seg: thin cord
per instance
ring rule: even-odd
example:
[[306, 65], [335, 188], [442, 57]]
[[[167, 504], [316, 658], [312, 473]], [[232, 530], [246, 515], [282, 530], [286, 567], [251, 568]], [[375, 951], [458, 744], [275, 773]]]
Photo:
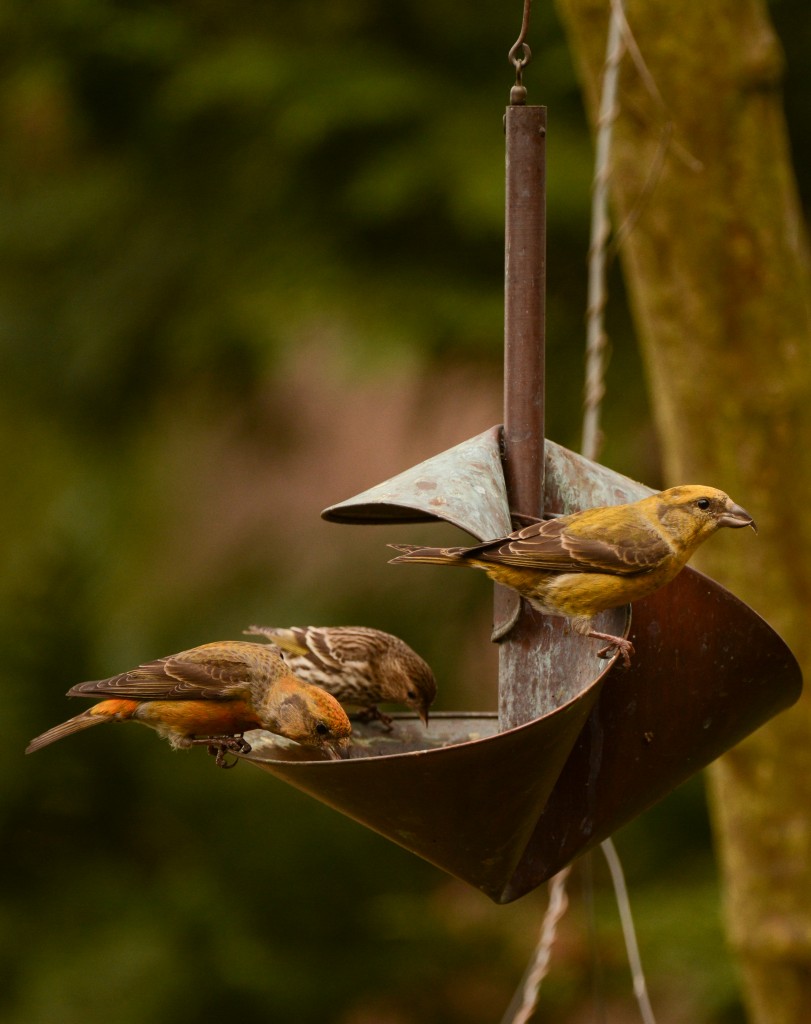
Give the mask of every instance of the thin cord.
[[657, 1024], [650, 1002], [638, 947], [628, 894], [621, 862], [611, 838], [601, 842], [601, 848], [608, 865], [614, 888], [620, 916], [629, 964], [633, 981], [633, 988], [644, 1024]]
[[[664, 109], [664, 104], [633, 37], [626, 18], [623, 0], [610, 0], [611, 7], [597, 128], [595, 170], [593, 182], [587, 312], [586, 372], [582, 448], [582, 455], [596, 461], [601, 446], [600, 417], [601, 405], [605, 392], [605, 359], [607, 336], [604, 327], [604, 313], [607, 300], [606, 271], [610, 223], [608, 215], [608, 185], [610, 173], [610, 154], [614, 124], [618, 115], [617, 94], [620, 62], [628, 49], [650, 93]], [[620, 860], [611, 838], [600, 844], [611, 874], [621, 921], [634, 990], [644, 1024], [656, 1024], [649, 998], [635, 933], [629, 898]], [[669, 122], [663, 138], [669, 139], [670, 127]], [[660, 148], [662, 162], [667, 144]]]
[[608, 339], [604, 326], [604, 313], [607, 300], [606, 271], [606, 254], [610, 228], [608, 212], [608, 185], [610, 173], [610, 152], [614, 124], [619, 110], [616, 102], [620, 63], [626, 50], [622, 0], [612, 0], [597, 126], [595, 169], [592, 190], [591, 232], [588, 259], [588, 281], [585, 384], [582, 444], [581, 451], [586, 458], [597, 460], [602, 443], [600, 420], [601, 406], [605, 391], [605, 368]]
[[[605, 282], [607, 266], [637, 222], [660, 178], [666, 157], [670, 152], [696, 174], [703, 169], [703, 164], [674, 138], [674, 124], [664, 100], [646, 64], [627, 19], [623, 0], [610, 0], [611, 14], [603, 75], [603, 86], [597, 128], [595, 171], [593, 184], [591, 246], [589, 252], [589, 290], [587, 304], [587, 345], [582, 454], [593, 460], [598, 457], [602, 442], [600, 427], [600, 405], [605, 392], [604, 377], [608, 341], [604, 330], [603, 313], [607, 298]], [[618, 112], [616, 101], [619, 63], [627, 51], [645, 88], [664, 117], [656, 150], [641, 190], [632, 208], [615, 232], [609, 244], [610, 226], [607, 211], [608, 187], [610, 168], [608, 156], [613, 128]]]
[[664, 117], [657, 148], [637, 200], [623, 223], [615, 231], [614, 238], [608, 250], [609, 257], [613, 257], [619, 249], [624, 239], [633, 229], [657, 184], [667, 155], [671, 153], [696, 174], [705, 166], [674, 137], [674, 123], [664, 100], [639, 48], [621, 3], [616, 0], [611, 0], [613, 13], [620, 20], [623, 38], [627, 51], [646, 90]]
[[572, 867], [566, 866], [549, 881], [549, 901], [542, 923], [539, 939], [532, 959], [506, 1014], [502, 1017], [501, 1024], [527, 1024], [536, 1010], [541, 983], [548, 973], [552, 948], [555, 941], [558, 923], [565, 913], [568, 906], [566, 883]]

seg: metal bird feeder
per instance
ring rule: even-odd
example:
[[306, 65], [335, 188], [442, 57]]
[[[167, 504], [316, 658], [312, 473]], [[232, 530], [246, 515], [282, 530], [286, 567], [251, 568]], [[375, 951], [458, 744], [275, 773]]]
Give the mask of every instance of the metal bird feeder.
[[[512, 592], [496, 586], [494, 641], [499, 642], [499, 714], [451, 713], [432, 715], [428, 733], [414, 715], [398, 715], [394, 732], [383, 735], [375, 725], [355, 725], [352, 757], [345, 761], [312, 761], [309, 754], [268, 734], [251, 734], [253, 749], [244, 759], [299, 788], [504, 903], [526, 894], [799, 698], [802, 683], [798, 664], [782, 640], [759, 616], [714, 581], [688, 567], [664, 589], [628, 608], [603, 613], [595, 628], [631, 638], [636, 651], [630, 667], [596, 660], [593, 642], [564, 632], [561, 620], [542, 618]], [[545, 107], [522, 106], [520, 100], [507, 109], [505, 348], [505, 422], [322, 513], [326, 519], [341, 523], [401, 523], [442, 519], [485, 541], [511, 532], [511, 511], [532, 516], [637, 500], [653, 492], [644, 486], [547, 441], [543, 432], [545, 203], [544, 198]]]

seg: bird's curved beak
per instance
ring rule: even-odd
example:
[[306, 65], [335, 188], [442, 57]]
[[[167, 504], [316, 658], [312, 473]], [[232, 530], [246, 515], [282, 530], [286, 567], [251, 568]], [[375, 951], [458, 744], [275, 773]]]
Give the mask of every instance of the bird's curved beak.
[[346, 759], [349, 754], [350, 742], [350, 737], [346, 736], [336, 740], [329, 742], [324, 745], [324, 749], [330, 759], [337, 760]]
[[417, 710], [420, 718], [424, 726], [427, 728], [429, 723], [429, 709], [427, 705], [421, 705]]
[[729, 507], [719, 519], [719, 526], [723, 526], [733, 528], [742, 528], [750, 525], [756, 534], [757, 532], [757, 526], [752, 516], [742, 507], [732, 503]]

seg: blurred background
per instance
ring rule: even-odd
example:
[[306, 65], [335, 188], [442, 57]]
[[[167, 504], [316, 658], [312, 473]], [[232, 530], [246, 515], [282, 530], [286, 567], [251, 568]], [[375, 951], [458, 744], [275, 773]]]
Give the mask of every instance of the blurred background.
[[[9, 0], [2, 11], [0, 337], [2, 475], [0, 593], [3, 872], [0, 876], [0, 1018], [7, 1024], [195, 1024], [221, 1016], [296, 1024], [483, 1024], [500, 1019], [534, 944], [546, 899], [542, 891], [504, 908], [248, 765], [218, 772], [202, 750], [177, 755], [144, 728], [98, 729], [23, 760], [27, 740], [80, 709], [62, 696], [71, 685], [211, 640], [238, 639], [247, 624], [369, 624], [400, 634], [432, 664], [441, 685], [436, 710], [496, 708], [496, 651], [489, 642], [491, 588], [477, 576], [388, 567], [386, 541], [442, 542], [444, 527], [348, 527], [323, 523], [319, 511], [501, 421], [504, 111], [513, 77], [506, 55], [518, 32], [521, 6], [414, 0], [395, 5], [363, 0], [112, 2], [101, 0]], [[721, 930], [717, 884], [701, 782], [695, 779], [619, 834], [653, 1000], [662, 1020], [731, 1024], [744, 1020]], [[586, 258], [592, 149], [575, 76], [553, 6], [538, 3], [529, 37], [536, 57], [526, 73], [530, 102], [548, 104], [548, 436], [573, 449], [580, 444]], [[548, 1021], [637, 1020], [606, 870], [597, 856], [578, 870], [541, 1003]], [[607, 328], [612, 342], [602, 462], [654, 487], [661, 483], [657, 449], [621, 279], [613, 267]], [[787, 54], [786, 101], [802, 195], [811, 191], [809, 148], [811, 25], [804, 0], [776, 0], [769, 7]]]

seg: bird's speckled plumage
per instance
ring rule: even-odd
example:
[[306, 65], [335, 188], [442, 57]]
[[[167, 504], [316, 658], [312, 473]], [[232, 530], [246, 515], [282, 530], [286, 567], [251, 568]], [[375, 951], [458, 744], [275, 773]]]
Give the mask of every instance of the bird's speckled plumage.
[[216, 750], [231, 749], [247, 752], [250, 748], [241, 738], [245, 730], [264, 729], [334, 756], [344, 755], [352, 728], [340, 704], [322, 689], [296, 678], [287, 663], [268, 645], [238, 641], [214, 642], [150, 662], [108, 679], [77, 684], [68, 691], [68, 696], [95, 696], [108, 698], [32, 740], [25, 753], [31, 753], [72, 733], [106, 721], [134, 720], [151, 727], [178, 749], [203, 741]]
[[251, 635], [262, 635], [281, 650], [285, 660], [298, 677], [325, 689], [342, 703], [359, 707], [367, 716], [378, 717], [387, 725], [390, 720], [377, 709], [377, 703], [400, 703], [416, 711], [427, 725], [430, 706], [436, 696], [436, 682], [430, 667], [400, 638], [373, 628], [358, 626], [323, 627], [274, 627], [252, 626], [245, 632]]
[[577, 632], [609, 642], [601, 656], [617, 648], [628, 665], [633, 648], [628, 640], [592, 631], [592, 620], [599, 612], [633, 602], [650, 594], [675, 578], [698, 547], [721, 527], [755, 526], [752, 517], [719, 489], [698, 485], [683, 485], [665, 490], [635, 503], [590, 509], [548, 520], [534, 521], [509, 536], [470, 547], [432, 548], [403, 545], [389, 545], [402, 553], [391, 562], [421, 562], [481, 568], [499, 584], [513, 588], [543, 614], [568, 617]]

